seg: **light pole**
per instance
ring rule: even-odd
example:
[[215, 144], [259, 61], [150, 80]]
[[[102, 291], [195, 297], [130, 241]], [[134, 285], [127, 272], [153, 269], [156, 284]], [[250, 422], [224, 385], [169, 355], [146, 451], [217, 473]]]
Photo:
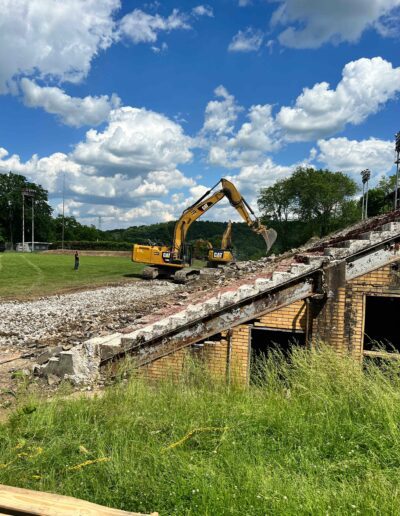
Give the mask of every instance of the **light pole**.
[[25, 215], [24, 202], [25, 200], [24, 191], [22, 191], [22, 252], [25, 252]]
[[36, 193], [34, 189], [24, 188], [22, 191], [22, 241], [23, 253], [25, 250], [25, 197], [31, 197], [32, 201], [31, 212], [32, 210], [32, 233], [31, 237], [32, 241], [31, 245], [32, 252], [34, 252], [34, 197]]
[[368, 216], [368, 183], [371, 176], [371, 173], [369, 169], [366, 169], [361, 172], [363, 187], [363, 192], [362, 213], [362, 220], [366, 219]]
[[8, 202], [9, 214], [10, 238], [11, 248], [13, 250], [13, 229], [12, 210], [12, 202], [9, 198]]
[[396, 161], [395, 160], [396, 167], [396, 179], [395, 186], [394, 205], [394, 209], [396, 210], [398, 206], [398, 201], [399, 179], [399, 174], [400, 152], [400, 132], [399, 132], [395, 135], [395, 139]]
[[63, 181], [62, 200], [62, 249], [64, 249], [64, 245], [65, 223], [65, 172], [63, 175]]

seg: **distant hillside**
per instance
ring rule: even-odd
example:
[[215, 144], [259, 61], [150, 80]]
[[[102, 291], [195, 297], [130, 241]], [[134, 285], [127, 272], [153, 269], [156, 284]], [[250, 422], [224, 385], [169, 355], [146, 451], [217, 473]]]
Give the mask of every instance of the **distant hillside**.
[[[106, 231], [106, 238], [110, 240], [125, 241], [146, 244], [150, 242], [160, 244], [170, 244], [172, 241], [175, 223], [173, 220], [172, 222], [162, 223], [144, 226], [135, 226], [122, 230], [112, 230]], [[233, 223], [232, 234], [232, 238], [234, 249], [234, 254], [238, 260], [253, 259], [257, 259], [266, 255], [266, 248], [263, 238], [253, 233], [247, 225], [243, 223]], [[196, 221], [190, 228], [187, 240], [188, 243], [193, 243], [200, 240], [206, 240], [211, 242], [214, 247], [219, 247], [221, 243], [221, 238], [223, 233], [226, 228], [226, 223], [205, 221]]]

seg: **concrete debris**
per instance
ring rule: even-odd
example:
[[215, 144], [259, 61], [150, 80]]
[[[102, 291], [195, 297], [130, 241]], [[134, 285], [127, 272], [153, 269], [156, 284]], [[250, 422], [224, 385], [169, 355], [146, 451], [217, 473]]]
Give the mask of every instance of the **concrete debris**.
[[68, 351], [61, 351], [58, 357], [52, 357], [43, 365], [37, 367], [35, 373], [39, 376], [43, 376], [48, 380], [55, 377], [61, 380], [68, 380], [74, 385], [85, 385], [94, 383], [99, 379], [100, 356], [100, 346], [87, 342]]
[[[386, 242], [391, 239], [397, 242], [400, 236], [400, 223], [386, 216], [353, 227], [317, 242], [311, 241], [302, 248], [277, 257], [270, 257], [255, 261], [233, 263], [221, 269], [206, 269], [196, 284], [180, 286], [166, 281], [135, 282], [126, 286], [105, 288], [87, 292], [46, 298], [31, 302], [19, 303], [15, 302], [1, 303], [2, 317], [0, 324], [0, 347], [31, 346], [33, 340], [39, 348], [49, 336], [57, 346], [35, 351], [36, 373], [54, 385], [58, 380], [67, 379], [76, 385], [89, 384], [97, 382], [101, 364], [134, 348], [143, 353], [149, 341], [162, 338], [167, 342], [170, 334], [184, 331], [185, 327], [199, 321], [216, 317], [219, 311], [229, 310], [238, 303], [245, 303], [276, 290], [282, 291], [299, 281], [308, 282], [307, 276], [330, 264], [347, 262], [346, 277], [353, 277], [375, 267], [384, 260], [393, 259], [399, 252], [399, 246], [387, 246]], [[379, 242], [385, 242], [384, 248], [374, 251]], [[400, 218], [400, 211], [392, 216]]]
[[[178, 291], [180, 287], [170, 282], [162, 281], [154, 281], [150, 290], [148, 282], [138, 281], [125, 286], [110, 287], [71, 294], [52, 296], [25, 302], [12, 301], [0, 303], [0, 349], [2, 350], [8, 346], [21, 347], [40, 345], [42, 340], [51, 343], [75, 345], [96, 335], [107, 327], [108, 333], [136, 321], [141, 314], [140, 309], [146, 301], [154, 306], [154, 300]], [[137, 306], [139, 307], [138, 313], [134, 313]]]

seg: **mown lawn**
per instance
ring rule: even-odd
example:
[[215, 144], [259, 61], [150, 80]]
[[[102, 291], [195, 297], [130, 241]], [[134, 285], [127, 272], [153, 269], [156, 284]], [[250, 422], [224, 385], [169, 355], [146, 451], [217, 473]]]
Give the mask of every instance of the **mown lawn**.
[[310, 352], [296, 349], [289, 365], [278, 357], [261, 367], [260, 381], [245, 390], [211, 382], [205, 371], [193, 369], [183, 373], [181, 384], [166, 381], [155, 386], [136, 378], [108, 389], [103, 397], [94, 399], [62, 400], [42, 404], [32, 399], [23, 401], [8, 423], [0, 426], [0, 483], [66, 494], [122, 509], [142, 512], [159, 511], [160, 515], [253, 515], [276, 514], [289, 515], [398, 514], [400, 503], [400, 364], [393, 362], [384, 370], [371, 365], [364, 371], [350, 359], [336, 356], [328, 350]]
[[133, 281], [142, 271], [144, 265], [132, 263], [128, 257], [112, 257], [80, 256], [80, 267], [78, 271], [74, 271], [74, 256], [66, 255], [15, 253], [0, 253], [0, 298], [26, 298], [57, 293], [80, 288], [98, 286], [114, 282]]

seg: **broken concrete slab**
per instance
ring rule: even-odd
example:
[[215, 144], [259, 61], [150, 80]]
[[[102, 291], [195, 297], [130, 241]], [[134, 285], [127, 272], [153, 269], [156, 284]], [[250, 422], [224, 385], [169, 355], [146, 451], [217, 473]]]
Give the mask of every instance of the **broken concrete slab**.
[[53, 348], [48, 348], [36, 358], [36, 363], [40, 365], [42, 365], [49, 361], [51, 357], [58, 357], [59, 355], [63, 350], [63, 346], [57, 346]]
[[58, 357], [51, 357], [48, 362], [37, 369], [39, 375], [47, 378], [51, 375], [71, 381], [75, 385], [88, 384], [93, 383], [98, 380], [99, 376], [100, 358], [100, 347], [98, 344], [94, 345], [88, 341], [88, 342], [69, 351], [62, 351]]

